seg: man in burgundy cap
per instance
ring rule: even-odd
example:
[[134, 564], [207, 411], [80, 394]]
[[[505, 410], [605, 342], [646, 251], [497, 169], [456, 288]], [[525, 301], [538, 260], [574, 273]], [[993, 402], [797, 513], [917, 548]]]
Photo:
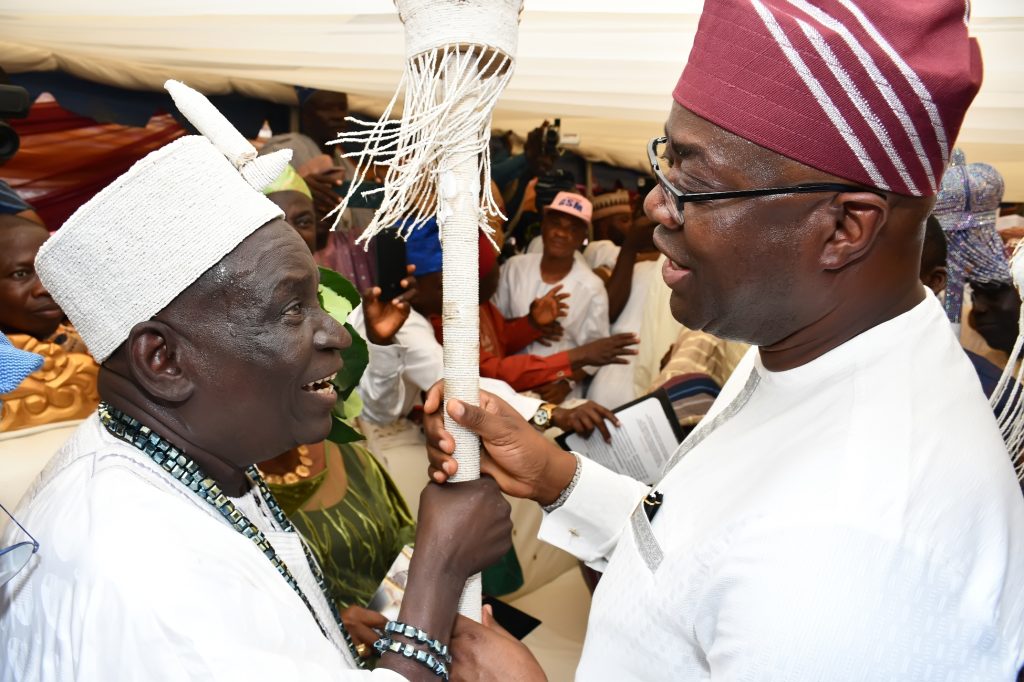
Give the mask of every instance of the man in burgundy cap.
[[[935, 296], [917, 280], [925, 222], [967, 108], [980, 86], [982, 66], [963, 0], [707, 0], [662, 138], [651, 141], [650, 153], [660, 185], [646, 198], [646, 213], [659, 223], [654, 240], [669, 260], [662, 274], [672, 290], [672, 314], [685, 326], [753, 344], [709, 413], [665, 466], [663, 478], [652, 488], [551, 446], [498, 400], [484, 394], [481, 408], [449, 402], [451, 416], [481, 434], [488, 453], [481, 466], [507, 493], [534, 499], [549, 511], [539, 535], [605, 572], [594, 596], [578, 680], [1012, 680], [1024, 660], [1024, 503], [991, 410]], [[456, 665], [528, 666], [523, 651], [485, 626], [463, 625], [455, 642]], [[433, 476], [440, 481], [454, 472], [451, 437], [430, 418]], [[432, 412], [440, 404], [435, 390], [425, 407]]]

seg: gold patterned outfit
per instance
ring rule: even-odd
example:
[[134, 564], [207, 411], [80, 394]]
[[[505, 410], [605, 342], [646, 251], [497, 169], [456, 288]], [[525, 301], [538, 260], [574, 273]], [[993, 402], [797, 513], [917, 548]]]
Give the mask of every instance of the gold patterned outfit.
[[7, 336], [15, 347], [41, 355], [44, 359], [42, 367], [27, 377], [18, 388], [1, 396], [0, 433], [58, 422], [85, 418], [95, 411], [99, 401], [97, 386], [98, 366], [88, 352], [76, 330], [71, 325], [61, 325], [56, 332], [44, 341], [26, 334], [11, 333]]

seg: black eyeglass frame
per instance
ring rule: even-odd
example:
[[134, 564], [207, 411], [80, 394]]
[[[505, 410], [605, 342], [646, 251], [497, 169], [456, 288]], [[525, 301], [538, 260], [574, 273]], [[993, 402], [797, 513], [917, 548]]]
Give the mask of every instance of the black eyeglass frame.
[[886, 199], [886, 194], [878, 190], [840, 183], [810, 183], [786, 187], [782, 187], [695, 193], [682, 191], [673, 185], [661, 170], [658, 161], [657, 146], [668, 143], [667, 135], [650, 139], [648, 146], [648, 155], [652, 170], [659, 184], [669, 197], [674, 199], [672, 206], [675, 218], [681, 225], [683, 221], [683, 208], [685, 203], [789, 194], [802, 194], [824, 192], [869, 192]]
[[[7, 547], [0, 547], [0, 556], [10, 553], [18, 548], [27, 545], [33, 546], [32, 553], [34, 556], [39, 550], [40, 544], [28, 530], [18, 521], [14, 515], [0, 503], [0, 508], [13, 522], [30, 540], [30, 542], [18, 542]], [[22, 570], [25, 566], [23, 565], [9, 577], [12, 577]]]
[[1013, 282], [1005, 282], [996, 280], [986, 281], [977, 279], [965, 278], [964, 283], [970, 286], [972, 293], [979, 293], [983, 292], [992, 293], [998, 292], [1007, 289], [1014, 289]]

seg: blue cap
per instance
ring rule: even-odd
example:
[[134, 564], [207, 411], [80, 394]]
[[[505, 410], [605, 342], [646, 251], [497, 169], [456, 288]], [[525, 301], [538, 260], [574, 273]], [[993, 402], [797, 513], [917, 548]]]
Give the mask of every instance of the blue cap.
[[[435, 217], [431, 217], [410, 233], [406, 243], [406, 259], [407, 265], [416, 265], [415, 275], [420, 276], [440, 272], [442, 268], [442, 252], [437, 221]], [[399, 227], [403, 227], [408, 223], [404, 223]]]
[[295, 85], [293, 87], [295, 91], [299, 105], [303, 105], [312, 95], [318, 91], [318, 88], [313, 88]]
[[11, 392], [30, 374], [40, 368], [43, 363], [43, 356], [16, 348], [4, 334], [0, 333], [0, 394]]
[[27, 203], [4, 181], [0, 179], [0, 214], [16, 214], [24, 211], [31, 210], [32, 207]]

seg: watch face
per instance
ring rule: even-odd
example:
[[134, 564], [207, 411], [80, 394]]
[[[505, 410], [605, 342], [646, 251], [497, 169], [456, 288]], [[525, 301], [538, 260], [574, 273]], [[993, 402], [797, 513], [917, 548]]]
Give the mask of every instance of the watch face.
[[547, 426], [550, 420], [550, 412], [544, 408], [540, 408], [535, 414], [533, 418], [533, 422], [539, 426]]

